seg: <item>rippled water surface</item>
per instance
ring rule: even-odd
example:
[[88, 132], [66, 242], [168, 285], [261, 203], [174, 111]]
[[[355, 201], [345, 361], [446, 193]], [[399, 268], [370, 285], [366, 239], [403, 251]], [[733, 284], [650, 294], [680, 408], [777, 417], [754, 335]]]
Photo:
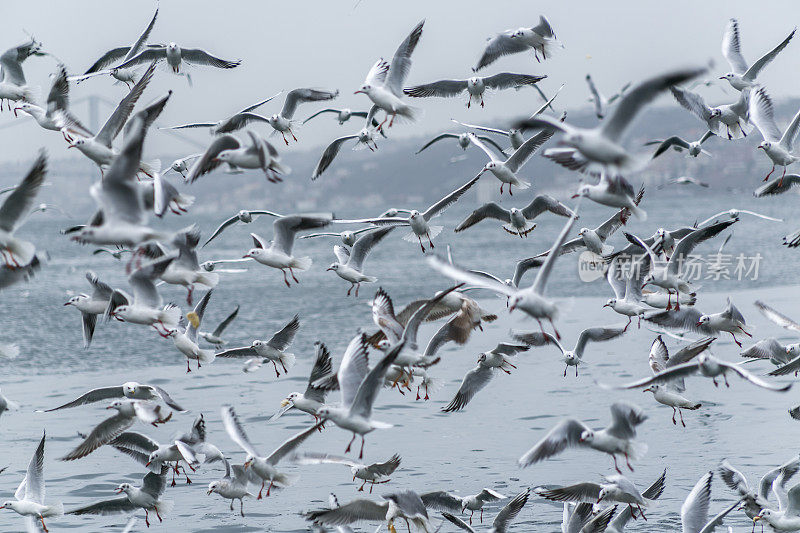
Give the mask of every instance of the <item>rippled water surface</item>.
[[[83, 273], [90, 268], [115, 287], [126, 285], [121, 264], [106, 256], [90, 256], [57, 233], [68, 221], [43, 218], [23, 231], [53, 258], [34, 282], [2, 292], [0, 342], [16, 342], [23, 352], [15, 361], [3, 361], [2, 393], [23, 405], [21, 410], [4, 414], [0, 420], [4, 442], [1, 466], [10, 465], [0, 477], [2, 499], [11, 498], [44, 427], [47, 431], [45, 470], [49, 501], [63, 501], [67, 508], [114, 496], [113, 490], [120, 482], [140, 483], [143, 472], [137, 464], [106, 447], [70, 464], [56, 460], [79, 442], [76, 431], [86, 431], [109, 414], [100, 404], [52, 413], [33, 412], [63, 403], [93, 387], [133, 380], [161, 385], [192, 412], [178, 415], [161, 428], [134, 426], [162, 442], [187, 429], [198, 412], [206, 416], [210, 440], [239, 463], [245, 457], [220, 426], [219, 406], [234, 404], [254, 444], [265, 454], [310, 423], [309, 415], [291, 413], [272, 423], [267, 420], [288, 392], [303, 390], [317, 339], [329, 345], [337, 365], [345, 346], [359, 327], [372, 327], [368, 300], [376, 287], [363, 286], [359, 299], [344, 297], [348, 284], [324, 269], [334, 259], [330, 242], [305, 240], [296, 247], [314, 258], [313, 270], [300, 274], [301, 284], [286, 289], [279, 272], [253, 265], [247, 273], [225, 275], [206, 312], [206, 328], [212, 327], [238, 303], [243, 310], [225, 335], [233, 346], [266, 337], [299, 311], [303, 325], [292, 348], [299, 360], [288, 376], [276, 379], [270, 365], [253, 374], [242, 373], [239, 363], [219, 360], [187, 375], [183, 356], [149, 329], [125, 324], [99, 325], [92, 348], [82, 350], [78, 312], [62, 305], [71, 292], [87, 291]], [[399, 452], [403, 463], [388, 485], [377, 486], [374, 496], [399, 489], [454, 491], [466, 496], [488, 486], [511, 496], [528, 486], [570, 484], [614, 473], [610, 459], [593, 452], [573, 451], [521, 471], [515, 461], [563, 416], [575, 416], [598, 428], [609, 421], [608, 406], [618, 397], [641, 404], [650, 416], [638, 435], [650, 448], [629, 478], [645, 487], [667, 467], [667, 489], [644, 523], [632, 523], [630, 531], [677, 531], [680, 503], [699, 477], [726, 457], [754, 481], [766, 470], [796, 454], [800, 425], [788, 417], [785, 409], [798, 401], [797, 393], [771, 394], [732, 378], [730, 388], [715, 389], [709, 380], [691, 379], [686, 395], [703, 403], [702, 409], [684, 414], [687, 428], [672, 425], [671, 410], [638, 391], [608, 392], [594, 382], [614, 383], [648, 374], [647, 355], [654, 333], [633, 327], [623, 338], [589, 347], [581, 377], [565, 376], [556, 351], [546, 346], [522, 355], [512, 375], [501, 374], [461, 413], [440, 413], [479, 354], [506, 339], [509, 328], [532, 328], [536, 325], [515, 314], [508, 315], [503, 301], [486, 293], [480, 302], [502, 316], [462, 347], [446, 346], [441, 363], [430, 371], [443, 385], [427, 403], [384, 389], [376, 402], [375, 417], [396, 427], [368, 435], [365, 460], [382, 461]], [[648, 201], [649, 221], [629, 223], [629, 229], [648, 237], [660, 225], [672, 228], [727, 208], [750, 206], [769, 214], [790, 217], [791, 223], [774, 224], [747, 218], [735, 226], [728, 253], [763, 254], [757, 281], [703, 281], [698, 307], [710, 313], [721, 309], [728, 293], [755, 328], [756, 337], [791, 338], [758, 315], [751, 303], [760, 297], [797, 318], [797, 252], [779, 247], [781, 237], [798, 226], [797, 196], [754, 202], [749, 192], [699, 193], [655, 191]], [[224, 474], [218, 465], [205, 465], [192, 476], [193, 484], [168, 488], [166, 497], [176, 503], [174, 511], [151, 529], [167, 531], [308, 531], [308, 525], [298, 513], [323, 506], [332, 490], [342, 502], [361, 496], [346, 467], [333, 465], [300, 467], [285, 463], [285, 471], [301, 476], [296, 484], [261, 501], [246, 500], [244, 518], [229, 510], [227, 501], [205, 493], [206, 485]], [[455, 237], [450, 228], [470, 211], [471, 202], [453, 207], [442, 219], [446, 229], [437, 241], [437, 252], [451, 241], [457, 262], [510, 277], [514, 261], [548, 248], [563, 219], [543, 218], [528, 239], [513, 238], [487, 222]], [[366, 265], [399, 305], [445, 287], [448, 282], [425, 266], [418, 248], [400, 239], [399, 231], [378, 248]], [[557, 324], [569, 344], [586, 325], [618, 324], [618, 316], [601, 306], [611, 293], [602, 280], [587, 284], [578, 281], [575, 256], [560, 258], [547, 292], [563, 301], [563, 313]], [[561, 508], [532, 496], [512, 531], [559, 531]], [[233, 229], [203, 253], [202, 259], [237, 257], [250, 246], [248, 231], [271, 234], [267, 220]], [[50, 520], [51, 530], [117, 531], [126, 523], [126, 516], [67, 517]], [[332, 427], [306, 441], [305, 450], [342, 453], [351, 435]], [[586, 204], [578, 225], [594, 226], [609, 214], [605, 209]], [[723, 337], [713, 345], [713, 354], [735, 361], [740, 349]], [[24, 522], [9, 511], [0, 511], [0, 531], [21, 531]], [[732, 502], [730, 493], [715, 479], [713, 510]], [[185, 305], [185, 291], [165, 285], [164, 298]], [[740, 531], [751, 530], [743, 514], [727, 521]], [[219, 220], [198, 221], [207, 235]], [[490, 522], [499, 505], [488, 505], [484, 523]], [[721, 240], [700, 248], [702, 254], [715, 251]], [[427, 325], [421, 333], [424, 343], [435, 329]], [[612, 242], [625, 244], [620, 234]]]

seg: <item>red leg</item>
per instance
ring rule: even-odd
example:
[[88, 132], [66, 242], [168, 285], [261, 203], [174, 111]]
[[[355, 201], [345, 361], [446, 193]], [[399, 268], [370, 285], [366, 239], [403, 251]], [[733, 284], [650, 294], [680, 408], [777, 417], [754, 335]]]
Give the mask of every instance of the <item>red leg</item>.
[[763, 180], [764, 181], [768, 181], [768, 180], [770, 176], [774, 171], [775, 170], [775, 166], [774, 163], [771, 170]]
[[356, 439], [356, 435], [354, 432], [353, 435], [344, 453], [349, 453], [351, 449], [351, 446], [355, 439]]
[[612, 454], [612, 456], [614, 463], [614, 467], [616, 471], [620, 474], [622, 474], [622, 472], [619, 468], [617, 462], [616, 456]]
[[257, 499], [260, 500], [263, 498], [262, 493], [265, 485], [265, 481], [263, 479], [262, 482], [261, 487], [258, 494]]
[[365, 441], [365, 438], [362, 434], [361, 439], [362, 441], [360, 450], [359, 459], [363, 459], [363, 453]]
[[276, 373], [276, 377], [279, 377], [280, 375], [279, 370], [278, 372], [277, 366], [275, 361], [272, 361], [273, 366]]
[[290, 281], [289, 283], [286, 273], [287, 272], [283, 269], [281, 269], [281, 270], [283, 274], [284, 280], [287, 287], [290, 287]]

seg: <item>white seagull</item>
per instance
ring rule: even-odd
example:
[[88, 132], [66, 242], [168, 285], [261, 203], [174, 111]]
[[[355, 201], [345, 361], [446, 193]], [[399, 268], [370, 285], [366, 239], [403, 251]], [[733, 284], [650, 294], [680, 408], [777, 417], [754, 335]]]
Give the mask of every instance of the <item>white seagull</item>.
[[465, 79], [447, 79], [406, 88], [402, 91], [407, 95], [413, 97], [455, 97], [467, 90], [468, 96], [467, 107], [469, 108], [473, 102], [479, 103], [480, 107], [484, 107], [483, 97], [487, 89], [494, 90], [500, 90], [512, 88], [518, 89], [527, 85], [533, 85], [546, 78], [546, 75], [532, 75], [504, 72], [485, 77], [475, 76]]
[[730, 65], [732, 70], [719, 78], [727, 80], [732, 87], [739, 91], [749, 89], [757, 85], [756, 79], [759, 74], [789, 43], [796, 32], [796, 28], [779, 44], [756, 61], [749, 67], [741, 52], [741, 48], [738, 21], [732, 18], [729, 22], [723, 37], [722, 46], [722, 53]]
[[353, 289], [356, 289], [354, 294], [357, 298], [361, 283], [375, 283], [379, 278], [372, 276], [368, 276], [363, 273], [364, 262], [371, 251], [395, 226], [376, 228], [370, 232], [365, 233], [356, 240], [351, 251], [343, 246], [335, 245], [333, 250], [338, 260], [329, 266], [326, 270], [335, 272], [338, 276], [351, 284], [347, 292], [348, 297]]
[[539, 54], [545, 60], [552, 55], [554, 49], [563, 46], [556, 38], [554, 31], [548, 20], [541, 14], [539, 22], [535, 27], [521, 27], [515, 30], [510, 29], [489, 39], [484, 51], [474, 70], [479, 71], [503, 56], [533, 50], [536, 61], [540, 61]]
[[548, 212], [565, 217], [570, 217], [574, 212], [551, 196], [542, 194], [535, 196], [531, 202], [523, 208], [515, 208], [505, 209], [495, 202], [487, 202], [473, 212], [455, 228], [454, 232], [461, 232], [487, 218], [495, 219], [507, 223], [501, 228], [508, 233], [522, 237], [526, 236], [537, 227], [535, 223], [528, 226], [528, 221], [533, 220], [544, 212]]
[[[759, 144], [758, 149], [762, 149], [773, 163], [772, 169], [762, 181], [767, 181], [777, 165], [784, 167], [781, 180], [786, 174], [786, 168], [800, 159], [793, 151], [798, 132], [800, 132], [800, 110], [794, 117], [783, 132], [777, 127], [774, 116], [774, 110], [771, 98], [770, 98], [763, 87], [757, 89], [751, 98], [749, 110], [750, 118], [761, 133], [764, 140]], [[780, 180], [777, 187], [781, 186], [782, 182]]]

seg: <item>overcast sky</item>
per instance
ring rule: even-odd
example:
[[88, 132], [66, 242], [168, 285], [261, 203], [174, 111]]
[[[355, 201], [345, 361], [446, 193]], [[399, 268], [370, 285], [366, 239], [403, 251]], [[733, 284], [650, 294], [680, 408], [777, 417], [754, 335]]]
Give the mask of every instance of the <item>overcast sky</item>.
[[[540, 85], [548, 93], [567, 83], [559, 98], [560, 106], [586, 105], [587, 89], [583, 77], [590, 71], [601, 91], [610, 94], [622, 85], [668, 68], [714, 61], [717, 76], [729, 70], [719, 48], [728, 17], [739, 18], [744, 56], [750, 63], [780, 41], [793, 29], [797, 3], [791, 0], [769, 2], [769, 9], [752, 0], [707, 2], [687, 1], [656, 2], [580, 0], [552, 3], [511, 0], [406, 0], [402, 2], [364, 0], [354, 9], [355, 0], [249, 1], [162, 0], [151, 42], [174, 42], [187, 47], [200, 47], [225, 59], [242, 59], [242, 65], [230, 72], [207, 68], [193, 68], [194, 88], [183, 79], [161, 69], [144, 98], [146, 102], [171, 87], [176, 93], [159, 121], [164, 124], [217, 120], [275, 92], [305, 86], [338, 88], [342, 94], [334, 106], [367, 109], [367, 96], [353, 95], [376, 58], [389, 57], [418, 20], [426, 18], [424, 33], [414, 55], [408, 84], [428, 82], [447, 77], [468, 77], [481, 52], [486, 38], [508, 28], [536, 25], [540, 12], [548, 17], [565, 48], [543, 63], [537, 63], [529, 53], [503, 58], [483, 71], [488, 74], [504, 71], [549, 75]], [[4, 50], [24, 40], [27, 29], [66, 64], [71, 72], [82, 72], [107, 49], [132, 43], [148, 23], [156, 4], [150, 1], [29, 0], [25, 2], [4, 2], [0, 33]], [[425, 117], [417, 126], [394, 126], [392, 136], [451, 129], [450, 117], [479, 123], [530, 112], [541, 103], [532, 89], [488, 96], [485, 109], [465, 107], [465, 98], [416, 100], [425, 110]], [[46, 145], [54, 155], [62, 155], [65, 145], [59, 134], [41, 130], [31, 120], [28, 124], [0, 130], [0, 160], [29, 160], [37, 147]], [[793, 42], [759, 78], [776, 98], [800, 93], [800, 42]], [[318, 118], [298, 132], [300, 146], [309, 148], [362, 127], [354, 121], [339, 128], [331, 118]], [[118, 101], [126, 92], [124, 85], [112, 85], [110, 78], [95, 78], [73, 88], [73, 99], [95, 92]], [[49, 58], [32, 58], [24, 65], [29, 84], [48, 88], [55, 61]], [[146, 148], [154, 153], [194, 149], [156, 134]], [[732, 92], [713, 90], [703, 93], [712, 104], [733, 99]], [[314, 104], [301, 107], [297, 115], [301, 119], [322, 106]], [[278, 111], [281, 98], [259, 110], [266, 115]], [[0, 114], [0, 127], [14, 119], [11, 113]], [[208, 141], [206, 130], [191, 133], [196, 140]], [[76, 106], [76, 113], [85, 118], [86, 108]]]

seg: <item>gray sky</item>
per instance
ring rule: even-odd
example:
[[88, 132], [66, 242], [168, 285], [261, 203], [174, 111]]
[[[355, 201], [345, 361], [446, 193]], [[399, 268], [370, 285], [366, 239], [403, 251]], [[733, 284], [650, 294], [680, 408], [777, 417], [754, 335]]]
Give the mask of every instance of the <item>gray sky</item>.
[[[244, 60], [241, 66], [231, 71], [193, 68], [194, 86], [162, 69], [143, 98], [146, 102], [171, 87], [176, 93], [161, 118], [163, 125], [217, 119], [276, 92], [302, 86], [338, 87], [342, 96], [333, 105], [367, 109], [366, 95], [352, 95], [377, 57], [389, 57], [418, 20], [428, 19], [408, 81], [411, 85], [448, 77], [468, 77], [488, 36], [508, 28], [535, 25], [540, 11], [548, 17], [566, 48], [539, 65], [529, 53], [506, 57], [485, 69], [486, 74], [507, 71], [549, 75], [541, 85], [548, 94], [566, 82], [559, 99], [561, 106], [586, 105], [587, 89], [583, 77], [590, 71], [602, 92], [612, 93], [622, 84], [671, 67], [716, 61], [714, 75], [729, 70], [720, 52], [721, 39], [728, 17], [739, 17], [744, 55], [750, 63], [790, 33], [795, 20], [777, 15], [796, 13], [796, 1], [770, 1], [768, 10], [753, 1], [665, 2], [615, 1], [609, 10], [608, 3], [584, 0], [545, 4], [527, 1], [411, 0], [400, 2], [364, 0], [354, 9], [354, 0], [246, 1], [164, 0], [150, 41], [174, 41], [186, 47], [201, 47], [223, 58]], [[0, 22], [1, 48], [8, 48], [25, 39], [23, 29], [33, 33], [74, 72], [81, 72], [107, 49], [132, 43], [148, 22], [156, 3], [148, 1], [109, 2], [104, 0], [6, 2]], [[533, 89], [488, 96], [485, 109], [465, 107], [465, 99], [420, 99], [415, 102], [426, 109], [420, 124], [395, 126], [390, 133], [394, 136], [451, 129], [450, 118], [489, 124], [495, 118], [527, 113], [540, 104]], [[54, 155], [63, 155], [65, 147], [59, 134], [41, 130], [31, 121], [26, 125], [0, 130], [0, 140], [4, 147], [0, 160], [29, 160], [37, 146], [47, 146]], [[800, 84], [799, 43], [793, 42], [759, 78], [775, 97], [786, 96]], [[340, 127], [321, 117], [299, 131], [300, 144], [289, 149], [310, 148], [361, 128], [355, 121]], [[125, 86], [113, 85], [110, 78], [95, 78], [73, 88], [73, 98], [96, 92], [118, 101], [125, 93]], [[54, 63], [50, 58], [31, 58], [25, 65], [28, 82], [47, 90]], [[153, 137], [147, 148], [152, 153], [193, 150], [161, 135]], [[704, 92], [710, 103], [733, 99], [717, 89]], [[297, 111], [301, 119], [322, 106], [311, 104]], [[278, 111], [281, 102], [270, 103], [259, 111], [266, 114]], [[0, 115], [0, 126], [14, 119], [9, 112]], [[207, 142], [207, 133], [203, 129], [190, 135]], [[389, 10], [402, 12], [390, 19]], [[85, 106], [75, 110], [85, 117]]]

